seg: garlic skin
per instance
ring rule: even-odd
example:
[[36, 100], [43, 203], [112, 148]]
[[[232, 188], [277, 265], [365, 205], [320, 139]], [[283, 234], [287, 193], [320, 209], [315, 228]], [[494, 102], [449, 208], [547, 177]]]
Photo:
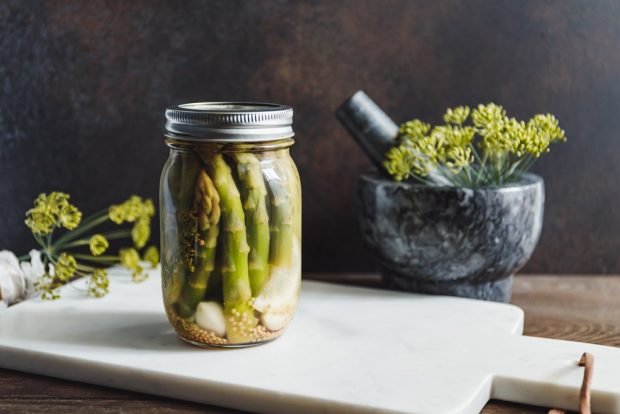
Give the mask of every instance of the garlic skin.
[[[41, 252], [37, 250], [32, 250], [28, 253], [31, 259], [30, 262], [24, 261], [20, 263], [21, 268], [24, 274], [26, 281], [26, 299], [32, 296], [36, 293], [34, 287], [35, 282], [46, 273], [45, 267], [41, 259]], [[48, 266], [48, 271], [51, 276], [54, 276], [54, 266], [50, 263]]]
[[26, 279], [23, 271], [15, 254], [6, 250], [0, 251], [0, 296], [4, 307], [8, 306], [17, 302], [26, 296]]
[[40, 251], [32, 250], [29, 253], [31, 259], [30, 262], [25, 261], [20, 263], [17, 257], [13, 252], [3, 249], [0, 253], [0, 307], [6, 307], [16, 303], [29, 297], [34, 294], [34, 284], [45, 272], [45, 268], [41, 258]]
[[220, 337], [226, 337], [226, 324], [222, 306], [216, 302], [200, 302], [197, 307], [195, 316], [197, 325], [203, 329], [211, 332]]

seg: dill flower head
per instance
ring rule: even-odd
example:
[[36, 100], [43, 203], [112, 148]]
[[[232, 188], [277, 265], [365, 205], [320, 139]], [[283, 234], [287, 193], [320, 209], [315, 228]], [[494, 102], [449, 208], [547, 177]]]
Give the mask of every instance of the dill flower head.
[[71, 255], [67, 253], [61, 253], [57, 261], [54, 272], [56, 277], [61, 281], [69, 281], [73, 277], [77, 270], [77, 262], [75, 258]]
[[443, 158], [446, 140], [445, 132], [438, 129], [441, 127], [437, 127], [432, 130], [430, 135], [423, 138], [417, 142], [414, 148], [420, 153], [426, 165], [424, 170], [429, 170], [423, 175], [427, 175], [438, 163]]
[[414, 119], [401, 125], [399, 129], [399, 137], [403, 140], [410, 140], [415, 142], [420, 139], [427, 135], [431, 128], [431, 125], [422, 121], [418, 119]]
[[75, 229], [80, 223], [82, 214], [77, 207], [69, 203], [69, 195], [61, 192], [53, 192], [49, 194], [41, 193], [34, 202], [34, 207], [27, 211], [25, 223], [35, 235], [46, 235], [52, 232], [55, 227], [62, 227], [69, 230]]
[[137, 250], [133, 248], [123, 248], [119, 250], [120, 264], [132, 270], [139, 267], [140, 258]]
[[551, 142], [549, 135], [543, 133], [539, 133], [530, 121], [524, 128], [524, 130], [519, 146], [520, 152], [527, 153], [538, 159], [542, 153], [549, 152], [549, 146]]
[[506, 118], [506, 111], [502, 106], [490, 103], [486, 105], [480, 104], [472, 111], [471, 115], [474, 126], [481, 129], [482, 135], [485, 135], [485, 131], [492, 132], [500, 130]]
[[386, 158], [383, 164], [387, 171], [398, 181], [402, 181], [415, 174], [422, 177], [426, 176], [430, 173], [431, 169], [430, 163], [424, 157], [418, 146], [402, 145], [393, 148], [386, 153]]
[[470, 145], [473, 141], [476, 132], [474, 128], [470, 126], [454, 126], [449, 129], [449, 133], [446, 139], [446, 144], [451, 147], [464, 147]]
[[401, 181], [408, 178], [411, 174], [412, 166], [409, 160], [408, 152], [411, 148], [399, 146], [391, 149], [387, 152], [383, 165], [390, 175], [397, 181]]
[[140, 258], [138, 253], [136, 249], [132, 248], [125, 248], [119, 250], [120, 263], [124, 266], [132, 270], [132, 280], [135, 282], [140, 282], [146, 279], [148, 276], [144, 271], [140, 263]]
[[108, 211], [108, 216], [110, 220], [117, 224], [121, 224], [125, 222], [135, 223], [131, 231], [131, 236], [135, 246], [138, 248], [143, 248], [149, 238], [151, 233], [150, 228], [151, 219], [155, 213], [153, 202], [149, 199], [143, 200], [140, 196], [133, 195], [123, 203], [111, 206]]
[[54, 271], [45, 273], [35, 281], [34, 286], [35, 291], [41, 292], [41, 298], [44, 300], [55, 300], [60, 298], [59, 291], [58, 289], [62, 286], [62, 282], [54, 277]]
[[131, 236], [134, 243], [137, 248], [141, 248], [145, 246], [150, 237], [150, 217], [144, 216], [138, 219], [135, 223], [131, 231]]
[[132, 280], [133, 282], [138, 283], [145, 281], [148, 277], [148, 273], [144, 272], [142, 267], [138, 267], [137, 269], [132, 272]]
[[140, 196], [133, 195], [123, 203], [110, 206], [108, 213], [110, 220], [117, 224], [121, 224], [125, 222], [134, 222], [140, 218], [145, 217], [152, 217], [155, 212], [154, 205], [150, 199], [143, 200]]
[[445, 160], [446, 158], [445, 164], [448, 169], [454, 173], [457, 174], [464, 168], [470, 165], [474, 160], [471, 149], [470, 147], [454, 146], [450, 147], [446, 150]]
[[551, 114], [536, 114], [529, 122], [529, 126], [535, 129], [538, 134], [545, 135], [547, 139], [551, 142], [556, 142], [554, 141], [562, 142], [566, 141], [565, 131], [559, 127], [559, 123], [557, 119]]
[[53, 229], [56, 223], [54, 216], [47, 212], [35, 208], [30, 210], [26, 213], [27, 219], [26, 217], [25, 223], [31, 230], [35, 234], [42, 235], [46, 235], [50, 233]]
[[149, 246], [145, 251], [144, 255], [143, 257], [144, 261], [149, 262], [154, 269], [158, 264], [160, 260], [159, 252], [156, 246]]
[[95, 234], [90, 238], [89, 243], [89, 247], [91, 252], [93, 256], [98, 256], [104, 253], [109, 247], [109, 243], [107, 239], [103, 235], [99, 234]]
[[446, 112], [443, 116], [444, 122], [449, 123], [460, 125], [464, 123], [467, 119], [470, 113], [470, 108], [466, 106], [460, 106], [453, 108], [448, 108]]
[[75, 229], [79, 225], [81, 220], [82, 214], [78, 208], [72, 205], [68, 204], [60, 211], [58, 218], [59, 224], [66, 229], [71, 230]]
[[505, 129], [505, 133], [510, 141], [512, 142], [512, 146], [511, 151], [519, 157], [523, 156], [529, 152], [529, 143], [532, 139], [531, 135], [534, 129], [528, 127], [525, 122], [512, 118], [508, 120], [507, 126]]
[[104, 269], [95, 269], [92, 273], [87, 285], [87, 295], [92, 297], [99, 298], [104, 296], [109, 293], [109, 280], [107, 271]]
[[513, 151], [514, 147], [514, 143], [505, 131], [509, 120], [506, 116], [506, 112], [503, 107], [492, 103], [485, 105], [480, 105], [472, 111], [472, 121], [482, 139], [478, 146], [487, 154], [493, 157], [509, 152]]

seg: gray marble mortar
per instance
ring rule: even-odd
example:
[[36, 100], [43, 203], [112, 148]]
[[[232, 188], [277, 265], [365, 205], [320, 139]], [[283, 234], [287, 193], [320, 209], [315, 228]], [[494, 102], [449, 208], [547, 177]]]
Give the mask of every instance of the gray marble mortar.
[[538, 241], [542, 226], [544, 206], [544, 182], [539, 176], [527, 174], [517, 183], [498, 188], [473, 189], [448, 187], [432, 187], [409, 182], [397, 182], [381, 177], [378, 173], [361, 175], [358, 184], [358, 210], [363, 238], [380, 262], [384, 283], [391, 288], [421, 293], [449, 295], [504, 302], [510, 301], [513, 276], [529, 259]]

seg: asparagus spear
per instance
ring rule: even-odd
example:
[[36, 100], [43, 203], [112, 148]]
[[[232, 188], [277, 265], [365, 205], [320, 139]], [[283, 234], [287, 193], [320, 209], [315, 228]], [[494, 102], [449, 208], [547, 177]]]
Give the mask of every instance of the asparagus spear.
[[298, 202], [297, 198], [296, 181], [292, 183], [293, 175], [286, 170], [291, 166], [279, 165], [274, 174], [267, 173], [266, 177], [270, 191], [271, 204], [270, 277], [260, 294], [254, 300], [253, 307], [261, 313], [261, 320], [268, 329], [275, 331], [283, 328], [292, 315], [297, 303], [300, 284], [301, 261], [300, 244], [293, 235], [293, 230], [295, 206]]
[[192, 153], [181, 153], [181, 169], [176, 196], [176, 213], [179, 237], [180, 253], [180, 259], [188, 273], [195, 271], [196, 245], [198, 239], [197, 218], [193, 208], [194, 192], [194, 186], [201, 167], [200, 161], [196, 155]]
[[221, 220], [222, 265], [221, 270], [223, 285], [224, 311], [226, 319], [227, 337], [230, 343], [238, 343], [251, 342], [253, 338], [253, 332], [257, 323], [250, 302], [252, 298], [248, 272], [248, 258], [249, 248], [246, 238], [245, 218], [240, 195], [233, 178], [231, 169], [220, 154], [214, 154], [208, 165], [209, 173], [220, 196]]
[[237, 169], [243, 200], [247, 232], [247, 240], [250, 247], [248, 262], [250, 283], [253, 297], [258, 295], [269, 277], [269, 240], [270, 236], [269, 221], [266, 202], [267, 192], [263, 178], [260, 163], [254, 154], [246, 153], [237, 153], [234, 157], [237, 164]]
[[194, 198], [194, 185], [198, 174], [201, 168], [201, 164], [199, 159], [194, 153], [181, 153], [181, 168], [180, 177], [178, 181], [176, 204], [177, 211], [184, 211], [191, 208]]
[[205, 296], [210, 277], [214, 271], [217, 241], [219, 231], [220, 211], [220, 199], [212, 181], [205, 171], [201, 169], [196, 180], [195, 187], [194, 209], [197, 218], [198, 230], [196, 261], [196, 270], [187, 276], [187, 281], [183, 288], [177, 308], [180, 316], [189, 317], [194, 313], [198, 304]]
[[290, 192], [286, 181], [281, 173], [273, 177], [268, 177], [268, 181], [270, 189], [272, 216], [271, 214], [270, 241], [270, 265], [277, 267], [289, 267], [291, 263], [292, 252], [293, 224], [293, 204]]
[[162, 208], [161, 224], [162, 230], [162, 240], [168, 248], [162, 251], [162, 266], [164, 277], [163, 286], [166, 293], [166, 302], [172, 306], [178, 299], [185, 281], [186, 274], [185, 257], [192, 257], [192, 245], [187, 239], [187, 228], [193, 227], [193, 222], [187, 223], [188, 216], [187, 211], [191, 208], [193, 192], [187, 192], [187, 187], [193, 188], [193, 183], [200, 167], [200, 162], [197, 156], [190, 152], [179, 152], [167, 162], [162, 177], [162, 190], [160, 196]]

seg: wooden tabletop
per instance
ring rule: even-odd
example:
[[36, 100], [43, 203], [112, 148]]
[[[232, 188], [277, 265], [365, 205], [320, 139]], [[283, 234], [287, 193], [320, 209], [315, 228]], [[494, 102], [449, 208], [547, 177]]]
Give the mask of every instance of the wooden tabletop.
[[[525, 310], [525, 335], [580, 341], [620, 347], [620, 276], [539, 276], [530, 275], [516, 277], [512, 302]], [[80, 411], [98, 414], [109, 413], [239, 413], [239, 411], [230, 410], [119, 390], [0, 369], [0, 413], [26, 413], [43, 412], [53, 414]], [[327, 280], [341, 283], [371, 286], [379, 286], [378, 276], [347, 274], [322, 275], [308, 275], [308, 279]], [[492, 401], [484, 408], [483, 413], [546, 413], [548, 408], [529, 407], [521, 405]]]

